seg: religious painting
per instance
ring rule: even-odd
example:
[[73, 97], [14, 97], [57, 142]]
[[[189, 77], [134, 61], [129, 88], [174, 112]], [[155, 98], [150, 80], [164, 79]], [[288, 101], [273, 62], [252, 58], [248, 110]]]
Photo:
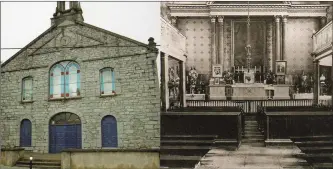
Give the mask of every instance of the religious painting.
[[222, 72], [223, 74], [222, 69], [222, 65], [213, 65], [213, 69], [212, 67], [213, 70], [212, 71], [213, 75], [211, 75], [215, 78], [220, 77], [221, 79], [222, 75]]
[[285, 61], [276, 61], [276, 74], [279, 75], [285, 75], [286, 73], [286, 68], [287, 64], [286, 66], [287, 62]]
[[232, 42], [233, 40], [232, 46], [233, 44], [233, 61], [234, 67], [247, 67], [247, 53], [251, 53], [251, 59], [250, 61], [252, 69], [255, 65], [257, 67], [264, 66], [264, 62], [266, 41], [266, 23], [262, 21], [251, 21], [250, 24], [250, 46], [251, 46], [250, 50], [246, 50], [247, 42], [247, 24], [246, 20], [242, 20], [238, 21], [234, 21], [232, 27], [233, 35]]

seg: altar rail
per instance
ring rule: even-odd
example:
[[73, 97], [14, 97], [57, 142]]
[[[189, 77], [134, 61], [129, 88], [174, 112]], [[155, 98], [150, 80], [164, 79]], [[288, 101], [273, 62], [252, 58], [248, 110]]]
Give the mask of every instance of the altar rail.
[[[208, 107], [206, 108], [213, 107], [230, 107], [235, 106], [235, 107], [239, 106], [243, 108], [244, 113], [254, 113], [258, 112], [258, 106], [270, 107], [274, 107], [279, 106], [277, 107], [292, 106], [312, 106], [313, 104], [313, 100], [311, 99], [300, 99], [298, 100], [248, 100], [244, 101], [228, 100], [211, 100], [207, 101], [199, 100], [188, 100], [186, 101], [187, 107]], [[324, 104], [328, 104], [330, 102], [321, 102]]]

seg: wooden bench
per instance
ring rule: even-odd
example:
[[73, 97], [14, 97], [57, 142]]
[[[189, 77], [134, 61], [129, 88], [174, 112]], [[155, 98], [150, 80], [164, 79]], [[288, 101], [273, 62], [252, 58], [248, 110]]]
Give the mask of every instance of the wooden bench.
[[165, 167], [174, 168], [193, 168], [200, 160], [212, 147], [217, 136], [218, 135], [161, 135], [161, 156], [160, 160], [161, 166]]
[[303, 158], [309, 163], [316, 169], [333, 169], [333, 136], [331, 135], [320, 135], [318, 136], [311, 136], [295, 137], [291, 137], [291, 139], [300, 149], [304, 154], [300, 154], [299, 156]]

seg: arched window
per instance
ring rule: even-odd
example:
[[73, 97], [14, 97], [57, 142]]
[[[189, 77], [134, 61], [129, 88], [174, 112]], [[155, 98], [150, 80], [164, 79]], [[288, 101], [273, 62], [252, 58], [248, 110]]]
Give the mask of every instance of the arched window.
[[50, 98], [73, 97], [80, 96], [80, 69], [79, 65], [75, 62], [69, 61], [64, 61], [59, 63], [58, 63], [53, 66], [50, 71]]
[[23, 147], [31, 147], [31, 141], [32, 129], [30, 120], [26, 119], [25, 119], [21, 121], [20, 130], [20, 146]]
[[32, 101], [33, 99], [33, 78], [31, 77], [25, 77], [27, 78], [23, 78], [22, 83], [22, 101]]
[[115, 94], [115, 81], [114, 70], [111, 68], [104, 68], [100, 70], [100, 83], [101, 95], [106, 95]]
[[113, 116], [108, 115], [103, 118], [101, 122], [102, 138], [102, 147], [116, 147], [118, 146], [117, 129], [117, 122], [115, 117]]

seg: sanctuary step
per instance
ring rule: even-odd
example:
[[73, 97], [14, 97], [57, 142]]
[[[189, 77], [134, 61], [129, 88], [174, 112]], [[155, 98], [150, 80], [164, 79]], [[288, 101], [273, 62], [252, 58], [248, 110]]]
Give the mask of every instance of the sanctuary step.
[[20, 167], [25, 167], [29, 168], [30, 164], [30, 157], [33, 157], [32, 166], [33, 168], [38, 169], [61, 169], [61, 158], [60, 154], [47, 154], [41, 153], [25, 152], [22, 158], [18, 160], [15, 166]]
[[246, 145], [250, 145], [254, 147], [263, 147], [265, 146], [264, 141], [264, 135], [259, 131], [258, 126], [258, 121], [257, 123], [255, 114], [246, 114], [244, 117], [244, 133], [242, 137], [242, 144]]

